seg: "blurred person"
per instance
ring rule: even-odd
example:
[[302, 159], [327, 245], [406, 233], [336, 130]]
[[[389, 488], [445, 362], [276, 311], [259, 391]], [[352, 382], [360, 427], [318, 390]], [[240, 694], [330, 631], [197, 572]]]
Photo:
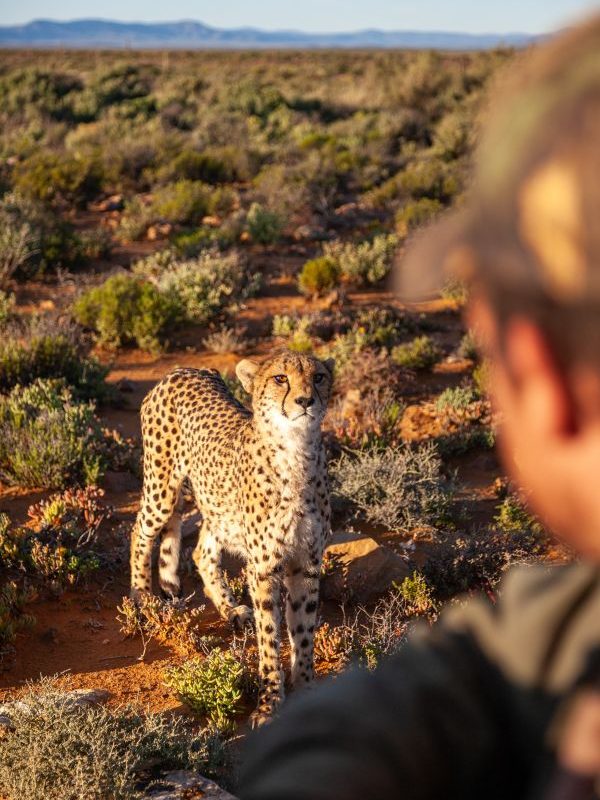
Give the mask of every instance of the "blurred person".
[[477, 154], [473, 184], [463, 207], [419, 236], [396, 272], [401, 294], [413, 297], [431, 292], [452, 274], [469, 284], [468, 324], [479, 332], [483, 353], [490, 363], [489, 393], [500, 420], [499, 447], [504, 466], [515, 483], [526, 491], [531, 506], [553, 532], [576, 551], [578, 558], [568, 565], [516, 567], [504, 579], [497, 605], [479, 597], [447, 609], [432, 628], [416, 628], [398, 654], [374, 672], [352, 671], [324, 683], [304, 697], [294, 698], [276, 721], [250, 738], [238, 791], [243, 800], [413, 800], [431, 798], [553, 798], [593, 798], [600, 765], [600, 16], [518, 57], [488, 113]]

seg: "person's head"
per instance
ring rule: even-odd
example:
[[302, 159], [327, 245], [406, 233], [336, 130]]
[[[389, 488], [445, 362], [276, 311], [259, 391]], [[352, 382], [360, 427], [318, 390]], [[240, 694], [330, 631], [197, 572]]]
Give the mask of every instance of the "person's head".
[[474, 328], [490, 366], [489, 393], [500, 418], [499, 447], [509, 474], [526, 490], [532, 507], [557, 534], [570, 541], [579, 551], [600, 558], [600, 16], [517, 57], [498, 95], [490, 93], [490, 107], [477, 154], [473, 185], [463, 209], [420, 236], [399, 269], [399, 282], [413, 294], [433, 288], [431, 278], [443, 272], [461, 277], [470, 287], [466, 321]]

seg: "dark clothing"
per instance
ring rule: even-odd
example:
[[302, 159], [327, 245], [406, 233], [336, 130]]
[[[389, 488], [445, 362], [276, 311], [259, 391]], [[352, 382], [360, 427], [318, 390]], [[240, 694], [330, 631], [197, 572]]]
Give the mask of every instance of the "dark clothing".
[[242, 770], [239, 795], [244, 800], [447, 800], [536, 798], [543, 796], [544, 786], [553, 765], [549, 729], [561, 702], [572, 692], [597, 657], [600, 644], [600, 570], [593, 565], [577, 564], [559, 567], [529, 567], [512, 570], [504, 581], [500, 600], [496, 606], [480, 598], [449, 608], [434, 627], [416, 629], [398, 655], [374, 672], [354, 670], [326, 682], [304, 696], [292, 698], [278, 719], [250, 738]]

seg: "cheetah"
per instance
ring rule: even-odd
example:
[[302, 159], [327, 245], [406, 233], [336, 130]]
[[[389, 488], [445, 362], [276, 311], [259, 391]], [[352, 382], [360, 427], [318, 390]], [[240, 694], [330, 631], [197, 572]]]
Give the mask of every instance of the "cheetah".
[[[313, 649], [322, 555], [330, 530], [329, 490], [321, 426], [331, 392], [334, 362], [283, 351], [258, 364], [248, 359], [239, 362], [235, 373], [252, 399], [252, 412], [235, 399], [216, 370], [181, 368], [169, 373], [146, 395], [141, 411], [144, 457], [142, 500], [131, 538], [131, 596], [152, 591], [151, 571], [153, 543], [160, 533], [159, 581], [162, 592], [175, 598], [180, 592], [178, 569], [181, 539], [182, 483], [188, 479], [202, 519], [193, 559], [204, 583], [204, 591], [224, 619], [241, 627], [254, 617], [259, 657], [259, 698], [251, 723], [259, 726], [272, 717], [284, 697], [284, 680], [280, 654], [281, 585], [286, 589], [286, 619], [291, 649], [291, 685], [296, 689], [314, 680]], [[237, 604], [220, 568], [223, 550], [241, 556], [246, 563], [247, 578], [253, 609]]]

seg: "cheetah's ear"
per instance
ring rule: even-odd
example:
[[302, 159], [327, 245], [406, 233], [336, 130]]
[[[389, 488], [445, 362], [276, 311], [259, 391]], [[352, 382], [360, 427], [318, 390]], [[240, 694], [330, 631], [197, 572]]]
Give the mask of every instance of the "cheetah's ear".
[[244, 359], [237, 364], [236, 369], [236, 374], [244, 389], [249, 393], [251, 393], [253, 388], [254, 377], [260, 365], [248, 359]]
[[333, 358], [329, 358], [327, 359], [326, 359], [322, 362], [327, 368], [333, 377], [335, 365], [335, 359]]

